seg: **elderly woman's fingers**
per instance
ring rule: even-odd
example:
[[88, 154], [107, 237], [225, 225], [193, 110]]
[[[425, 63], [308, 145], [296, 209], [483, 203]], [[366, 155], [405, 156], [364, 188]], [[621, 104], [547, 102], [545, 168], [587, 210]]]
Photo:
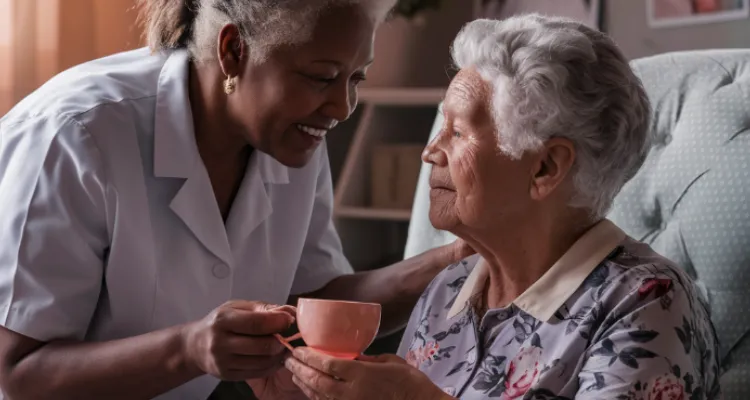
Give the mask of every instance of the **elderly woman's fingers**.
[[285, 362], [285, 367], [292, 373], [294, 378], [312, 391], [324, 395], [323, 399], [328, 399], [343, 398], [347, 387], [346, 382], [339, 380], [328, 374], [305, 364], [301, 361], [293, 357], [289, 357]]
[[356, 368], [356, 363], [346, 360], [333, 357], [306, 347], [299, 347], [294, 349], [293, 356], [299, 361], [315, 369], [328, 375], [343, 380], [353, 377], [353, 373]]

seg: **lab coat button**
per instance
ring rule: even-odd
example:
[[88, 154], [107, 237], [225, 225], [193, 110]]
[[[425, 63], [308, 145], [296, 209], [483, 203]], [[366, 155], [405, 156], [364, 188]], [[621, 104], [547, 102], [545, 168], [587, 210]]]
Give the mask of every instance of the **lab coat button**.
[[214, 265], [213, 270], [212, 269], [213, 274], [216, 278], [221, 279], [227, 278], [230, 274], [230, 269], [227, 265], [223, 263], [219, 263], [219, 264]]

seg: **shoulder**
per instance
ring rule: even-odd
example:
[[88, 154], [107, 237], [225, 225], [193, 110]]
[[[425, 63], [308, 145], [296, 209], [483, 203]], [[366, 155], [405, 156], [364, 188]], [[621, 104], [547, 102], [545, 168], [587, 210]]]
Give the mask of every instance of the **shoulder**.
[[672, 262], [652, 250], [648, 245], [628, 238], [622, 245], [587, 278], [580, 293], [582, 299], [592, 300], [594, 305], [601, 311], [602, 320], [601, 333], [623, 324], [627, 325], [637, 320], [640, 325], [659, 326], [685, 320], [694, 325], [701, 327], [707, 335], [712, 334], [710, 316], [705, 299], [690, 276]]
[[[4, 210], [0, 218], [0, 229], [8, 233], [7, 240], [16, 241], [16, 246], [21, 246], [21, 241], [32, 247], [39, 243], [28, 239], [47, 240], [46, 234], [64, 226], [77, 229], [87, 226], [103, 234], [99, 237], [107, 237], [104, 222], [107, 205], [106, 195], [108, 182], [104, 172], [102, 155], [91, 137], [82, 125], [70, 118], [59, 116], [37, 116], [10, 126], [0, 120], [0, 197], [3, 201]], [[77, 221], [71, 226], [69, 216], [75, 214]], [[17, 224], [13, 221], [24, 221], [24, 224]], [[61, 234], [71, 234], [71, 230]]]
[[603, 288], [613, 296], [626, 298], [631, 297], [644, 300], [651, 294], [658, 298], [669, 292], [679, 292], [693, 300], [701, 300], [702, 297], [693, 280], [687, 273], [671, 261], [657, 253], [646, 244], [629, 238], [620, 246], [611, 255], [587, 280], [587, 284], [596, 284], [597, 274], [606, 276], [600, 276], [598, 280], [604, 283]]
[[592, 340], [600, 344], [590, 347], [593, 366], [605, 366], [610, 373], [621, 374], [635, 381], [644, 377], [674, 374], [673, 378], [679, 380], [684, 379], [686, 391], [696, 382], [696, 393], [716, 393], [718, 389], [719, 364], [718, 353], [719, 345], [706, 304], [692, 279], [676, 265], [653, 251], [648, 245], [629, 239], [606, 260], [602, 263], [588, 279], [588, 285], [578, 298], [581, 304], [588, 302], [591, 318]]
[[23, 119], [0, 119], [0, 164], [9, 163], [13, 160], [22, 161], [28, 165], [33, 164], [40, 164], [51, 159], [74, 159], [81, 158], [80, 162], [84, 162], [91, 154], [96, 152], [96, 148], [84, 125], [71, 116], [51, 114], [53, 115], [38, 115]]
[[475, 254], [460, 261], [453, 264], [449, 265], [440, 272], [431, 283], [426, 290], [427, 291], [438, 293], [446, 291], [449, 292], [457, 292], [461, 290], [467, 278], [478, 264], [479, 256]]
[[32, 183], [43, 185], [62, 186], [71, 184], [70, 178], [76, 176], [82, 179], [87, 176], [97, 176], [96, 181], [103, 181], [103, 168], [104, 156], [96, 140], [90, 133], [85, 124], [72, 115], [50, 113], [15, 119], [5, 118], [0, 120], [0, 173], [0, 184], [12, 184], [21, 190], [19, 183], [25, 183], [30, 188], [35, 187]]
[[[137, 148], [136, 132], [153, 132], [156, 96], [161, 71], [167, 58], [165, 54], [153, 55], [145, 48], [111, 56], [82, 64], [60, 73], [25, 98], [0, 120], [0, 150], [5, 158], [12, 149], [18, 157], [36, 157], [56, 145], [60, 145], [71, 159], [86, 160], [96, 153], [117, 153], [129, 149]], [[109, 163], [108, 156], [102, 160]]]
[[450, 265], [440, 272], [427, 287], [420, 298], [418, 306], [415, 310], [421, 311], [423, 313], [428, 312], [428, 306], [440, 307], [442, 313], [447, 314], [455, 302], [467, 279], [476, 266], [479, 256], [473, 255], [465, 259]]
[[[464, 316], [453, 322], [447, 317], [467, 279], [476, 266], [479, 256], [475, 255], [448, 266], [436, 276], [424, 291], [413, 310], [397, 354], [409, 360], [412, 345], [417, 338], [424, 345], [426, 332], [433, 329], [437, 330], [451, 326], [455, 323], [459, 326], [465, 325], [469, 320]], [[412, 365], [417, 365], [411, 360]]]
[[64, 196], [60, 200], [73, 200], [63, 195], [72, 191], [89, 196], [99, 197], [106, 185], [106, 179], [103, 172], [103, 158], [98, 146], [82, 124], [70, 117], [58, 116], [39, 116], [11, 123], [0, 119], [0, 185], [3, 189], [4, 198], [20, 210], [28, 205], [32, 198], [45, 198], [51, 196]]
[[6, 127], [27, 119], [46, 119], [51, 120], [55, 118], [78, 119], [83, 115], [103, 106], [122, 105], [126, 107], [128, 103], [156, 97], [158, 79], [167, 56], [162, 54], [152, 55], [146, 48], [117, 54], [78, 65], [55, 76], [21, 101], [2, 119]]

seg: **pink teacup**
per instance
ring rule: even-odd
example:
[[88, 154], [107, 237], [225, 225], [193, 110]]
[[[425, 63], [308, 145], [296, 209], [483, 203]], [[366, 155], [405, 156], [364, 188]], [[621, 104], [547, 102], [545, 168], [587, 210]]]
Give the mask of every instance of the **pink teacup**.
[[338, 358], [353, 359], [357, 357], [372, 343], [379, 329], [381, 314], [381, 305], [373, 303], [367, 303], [299, 298], [297, 309], [297, 323], [300, 333], [285, 339], [277, 335], [282, 342], [289, 347], [288, 342], [302, 338], [307, 346], [316, 350]]

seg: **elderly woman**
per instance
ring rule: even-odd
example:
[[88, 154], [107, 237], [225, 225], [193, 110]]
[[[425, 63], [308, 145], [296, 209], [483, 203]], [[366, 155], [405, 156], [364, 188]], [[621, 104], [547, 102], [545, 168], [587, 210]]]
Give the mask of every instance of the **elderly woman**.
[[373, 59], [374, 34], [396, 0], [139, 0], [151, 48], [118, 54], [78, 66], [56, 76], [0, 119], [0, 344], [0, 392], [13, 399], [206, 399], [221, 381], [250, 381], [261, 395], [295, 388], [282, 364], [286, 349], [271, 335], [285, 331], [293, 321], [293, 308], [273, 305], [287, 303], [299, 295], [382, 303], [386, 330], [403, 326], [424, 288], [447, 264], [464, 258], [467, 247], [449, 245], [388, 268], [353, 274], [332, 221], [333, 193], [325, 137], [336, 124], [349, 118], [357, 102], [357, 89]]
[[286, 364], [300, 387], [313, 399], [573, 399], [720, 399], [717, 343], [707, 311], [689, 277], [646, 245], [631, 239], [604, 217], [615, 195], [643, 163], [648, 148], [649, 104], [641, 84], [609, 37], [570, 20], [529, 15], [502, 21], [478, 20], [467, 25], [454, 41], [452, 53], [460, 70], [450, 85], [444, 103], [445, 126], [423, 153], [424, 162], [432, 163], [430, 219], [436, 228], [447, 230], [466, 240], [479, 253], [445, 269], [428, 287], [413, 312], [399, 352], [407, 361], [391, 356], [348, 361], [329, 358], [308, 349], [298, 349]]

